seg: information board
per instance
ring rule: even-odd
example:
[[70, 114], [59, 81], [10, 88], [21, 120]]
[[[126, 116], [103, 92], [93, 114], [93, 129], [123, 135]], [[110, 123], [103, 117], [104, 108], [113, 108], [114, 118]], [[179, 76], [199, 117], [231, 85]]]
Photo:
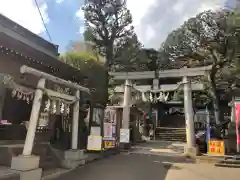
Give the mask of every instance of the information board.
[[208, 143], [208, 154], [212, 155], [216, 155], [221, 156], [225, 155], [225, 146], [224, 141], [220, 140], [209, 140]]
[[130, 139], [130, 130], [128, 129], [120, 129], [120, 143], [129, 143]]
[[88, 136], [88, 140], [87, 149], [90, 150], [94, 151], [98, 151], [102, 150], [102, 137], [100, 136]]

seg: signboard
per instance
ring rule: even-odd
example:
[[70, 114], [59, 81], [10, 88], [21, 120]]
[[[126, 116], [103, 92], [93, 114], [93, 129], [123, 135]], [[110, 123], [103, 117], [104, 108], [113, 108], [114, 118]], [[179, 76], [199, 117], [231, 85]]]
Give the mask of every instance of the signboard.
[[112, 127], [112, 123], [104, 123], [104, 139], [106, 137], [111, 138], [113, 134], [112, 129], [113, 131]]
[[120, 129], [120, 143], [129, 143], [130, 141], [130, 129]]
[[107, 149], [114, 148], [115, 146], [115, 141], [108, 140], [110, 141], [107, 140], [105, 141], [104, 142], [104, 148]]
[[208, 154], [222, 156], [226, 155], [225, 154], [225, 148], [224, 141], [220, 140], [209, 140], [208, 143]]
[[87, 149], [90, 150], [94, 151], [98, 151], [102, 150], [102, 137], [100, 136], [88, 136], [88, 140]]
[[236, 115], [235, 114], [236, 126], [236, 132], [237, 140], [237, 144], [240, 144], [240, 137], [239, 124], [239, 120], [240, 116], [239, 118], [240, 113], [239, 115], [240, 111], [240, 103], [236, 103], [235, 105], [235, 109]]

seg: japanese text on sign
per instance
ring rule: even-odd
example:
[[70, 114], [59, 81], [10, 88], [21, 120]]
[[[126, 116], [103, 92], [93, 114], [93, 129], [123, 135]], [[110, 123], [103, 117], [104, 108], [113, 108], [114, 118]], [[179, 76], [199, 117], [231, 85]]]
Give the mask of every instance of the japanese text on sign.
[[115, 146], [115, 141], [104, 141], [104, 148], [107, 148], [105, 149], [110, 148], [114, 148]]
[[225, 148], [224, 141], [210, 140], [208, 143], [208, 153], [214, 155], [224, 155], [225, 153]]

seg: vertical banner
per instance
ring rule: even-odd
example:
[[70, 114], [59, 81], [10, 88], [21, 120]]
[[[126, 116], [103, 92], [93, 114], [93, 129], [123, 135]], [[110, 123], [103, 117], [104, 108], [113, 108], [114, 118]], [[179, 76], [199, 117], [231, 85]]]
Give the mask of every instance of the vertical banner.
[[238, 146], [240, 143], [240, 136], [239, 132], [240, 134], [239, 129], [239, 117], [240, 113], [239, 115], [240, 111], [240, 102], [236, 102], [235, 105], [235, 110], [236, 114], [235, 118], [236, 122], [236, 128], [237, 142]]

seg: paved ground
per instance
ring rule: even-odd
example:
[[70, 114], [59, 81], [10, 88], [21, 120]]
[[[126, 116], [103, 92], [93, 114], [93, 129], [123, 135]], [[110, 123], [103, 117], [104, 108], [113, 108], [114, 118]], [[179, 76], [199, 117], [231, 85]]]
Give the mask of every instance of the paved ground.
[[166, 169], [164, 164], [158, 163], [164, 160], [169, 162], [169, 157], [165, 159], [159, 156], [152, 156], [136, 154], [122, 154], [116, 155], [111, 157], [107, 159], [100, 160], [86, 165], [85, 167], [81, 167], [70, 173], [66, 174], [56, 180], [65, 180], [69, 179], [74, 180], [128, 180], [159, 180], [163, 179], [164, 180], [166, 175], [168, 171], [169, 165], [166, 165]]
[[151, 142], [148, 146], [146, 144], [137, 148], [133, 153], [126, 153], [113, 156], [106, 159], [100, 160], [86, 165], [75, 170], [56, 179], [57, 180], [65, 180], [69, 179], [74, 180], [110, 180], [184, 180], [188, 179], [201, 180], [238, 180], [240, 176], [240, 169], [219, 168], [209, 164], [195, 164], [188, 162], [182, 157], [178, 154], [169, 149], [167, 150], [165, 145], [159, 146], [155, 143], [154, 144], [155, 151], [150, 151], [153, 146]]

